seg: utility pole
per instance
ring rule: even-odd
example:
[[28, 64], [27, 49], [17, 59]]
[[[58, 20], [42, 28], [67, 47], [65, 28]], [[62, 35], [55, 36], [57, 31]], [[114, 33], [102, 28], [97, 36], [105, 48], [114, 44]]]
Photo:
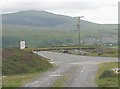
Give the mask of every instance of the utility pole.
[[83, 16], [78, 16], [77, 19], [78, 17], [77, 29], [78, 27], [79, 35], [79, 50], [81, 50], [81, 46], [80, 35], [80, 22], [81, 18], [85, 17]]

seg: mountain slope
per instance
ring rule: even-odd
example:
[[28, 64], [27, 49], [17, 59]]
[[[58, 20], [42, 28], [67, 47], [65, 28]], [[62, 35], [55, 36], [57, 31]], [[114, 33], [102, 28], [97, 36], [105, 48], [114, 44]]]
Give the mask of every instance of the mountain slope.
[[[5, 24], [11, 24], [24, 25], [39, 26], [45, 27], [49, 27], [53, 26], [53, 27], [57, 26], [61, 26], [64, 25], [63, 27], [65, 27], [65, 25], [68, 26], [66, 25], [75, 26], [76, 22], [77, 24], [77, 19], [72, 17], [61, 15], [59, 15], [51, 13], [44, 11], [40, 11], [30, 10], [28, 11], [24, 11], [8, 14], [3, 14], [2, 17], [2, 23]], [[93, 24], [93, 23], [81, 20], [81, 24]]]
[[45, 26], [43, 27], [48, 26], [54, 26], [63, 24], [72, 18], [65, 16], [66, 17], [58, 15], [57, 15], [43, 11], [22, 11], [20, 12], [8, 14], [3, 14], [2, 18], [3, 16], [3, 23], [7, 24], [11, 24], [24, 25], [40, 26]]

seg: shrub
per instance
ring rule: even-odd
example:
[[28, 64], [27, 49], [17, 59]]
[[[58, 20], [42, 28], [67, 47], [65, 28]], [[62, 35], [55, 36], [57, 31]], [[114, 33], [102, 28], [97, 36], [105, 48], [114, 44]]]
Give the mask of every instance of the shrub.
[[107, 70], [103, 72], [99, 78], [99, 79], [109, 77], [116, 77], [118, 75], [116, 74], [111, 70]]

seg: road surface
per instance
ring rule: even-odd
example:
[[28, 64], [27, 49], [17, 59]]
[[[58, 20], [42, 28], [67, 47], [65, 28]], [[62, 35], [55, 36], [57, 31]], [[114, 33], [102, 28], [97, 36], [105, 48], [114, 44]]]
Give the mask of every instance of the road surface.
[[[55, 68], [46, 73], [44, 73], [39, 77], [28, 83], [23, 86], [26, 87], [54, 87], [54, 86], [57, 81], [62, 82], [62, 86], [60, 87], [97, 87], [97, 86], [94, 81], [96, 72], [98, 67], [98, 64], [105, 62], [111, 62], [118, 61], [118, 59], [117, 58], [103, 57], [98, 57], [82, 56], [74, 55], [59, 53], [44, 51], [40, 51], [38, 52], [34, 52], [37, 53], [37, 54], [50, 59], [49, 61], [56, 66]], [[62, 80], [63, 79], [65, 80]]]

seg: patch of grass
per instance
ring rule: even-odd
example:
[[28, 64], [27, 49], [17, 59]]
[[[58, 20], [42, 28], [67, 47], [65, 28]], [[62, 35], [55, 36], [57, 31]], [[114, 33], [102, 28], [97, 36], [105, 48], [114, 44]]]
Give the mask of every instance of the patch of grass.
[[56, 89], [56, 88], [59, 89], [61, 88], [59, 87], [64, 87], [64, 86], [71, 78], [76, 71], [76, 69], [78, 68], [74, 67], [72, 68], [65, 73], [57, 79], [55, 81], [52, 86], [53, 87]]
[[97, 85], [101, 87], [118, 87], [118, 79], [120, 79], [119, 74], [115, 74], [111, 69], [113, 68], [117, 68], [120, 67], [117, 62], [112, 62], [108, 63], [103, 63], [99, 65], [99, 67], [98, 71], [96, 75], [96, 80], [95, 80]]
[[110, 79], [112, 78], [107, 78], [99, 80], [99, 82], [98, 82], [100, 87], [118, 87], [118, 78], [114, 77], [116, 78], [114, 78]]
[[69, 79], [67, 75], [65, 75], [56, 80], [52, 86], [53, 87], [63, 87], [63, 86], [65, 82], [65, 81]]

